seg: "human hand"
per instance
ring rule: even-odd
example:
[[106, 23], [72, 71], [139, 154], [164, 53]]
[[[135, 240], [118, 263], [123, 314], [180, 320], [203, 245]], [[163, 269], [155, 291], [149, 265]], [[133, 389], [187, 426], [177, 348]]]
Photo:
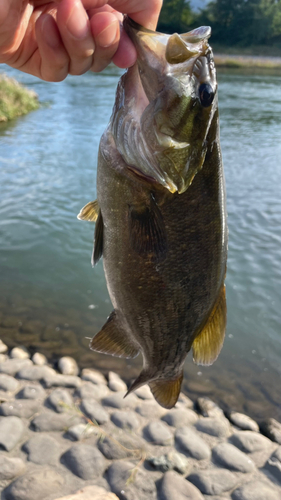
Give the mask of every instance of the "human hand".
[[97, 72], [101, 71], [112, 61], [121, 68], [131, 66], [136, 61], [136, 52], [132, 43], [120, 25], [123, 19], [123, 14], [127, 14], [136, 22], [150, 29], [155, 29], [162, 4], [162, 0], [0, 0], [0, 63], [5, 63], [20, 70], [34, 75], [46, 81], [61, 81], [69, 74], [78, 75], [90, 70]]

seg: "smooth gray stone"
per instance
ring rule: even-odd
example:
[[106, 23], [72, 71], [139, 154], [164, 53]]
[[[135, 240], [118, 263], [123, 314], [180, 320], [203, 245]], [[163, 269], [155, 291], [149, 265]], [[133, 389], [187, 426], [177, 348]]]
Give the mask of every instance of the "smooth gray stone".
[[50, 495], [59, 492], [64, 483], [64, 479], [57, 471], [53, 470], [44, 469], [42, 470], [38, 470], [27, 473], [13, 481], [4, 491], [4, 496], [5, 500], [42, 500], [46, 498]]
[[241, 486], [233, 492], [232, 496], [232, 500], [279, 500], [281, 497], [280, 492], [278, 493], [277, 489], [273, 488], [267, 484], [263, 482], [258, 480], [254, 480], [245, 484]]
[[166, 414], [161, 418], [171, 426], [176, 427], [176, 428], [188, 425], [193, 425], [198, 420], [198, 416], [193, 410], [189, 409], [172, 409]]
[[23, 449], [28, 455], [28, 460], [34, 463], [42, 465], [53, 465], [57, 463], [61, 453], [59, 444], [53, 437], [46, 435], [39, 435], [34, 436], [30, 439], [23, 445]]
[[0, 375], [0, 391], [12, 392], [18, 389], [19, 383], [16, 379], [9, 375], [2, 373]]
[[5, 373], [9, 375], [13, 376], [21, 369], [26, 366], [31, 366], [33, 365], [31, 360], [27, 359], [21, 360], [23, 359], [8, 359], [5, 361], [0, 363], [0, 373]]
[[22, 346], [17, 346], [12, 349], [10, 353], [10, 358], [23, 359], [28, 359], [30, 358], [30, 354], [26, 347]]
[[7, 451], [12, 450], [21, 439], [24, 431], [24, 425], [21, 419], [15, 416], [9, 417], [0, 417], [0, 449], [3, 448]]
[[20, 390], [15, 396], [19, 399], [31, 399], [42, 400], [46, 397], [46, 393], [42, 386], [39, 384], [32, 384], [28, 385], [27, 385]]
[[140, 424], [140, 419], [137, 414], [133, 411], [117, 411], [111, 414], [111, 419], [114, 424], [119, 427], [123, 429], [135, 430], [135, 429], [139, 428]]
[[98, 385], [100, 384], [107, 385], [107, 382], [103, 374], [102, 375], [99, 371], [92, 369], [86, 368], [82, 370], [81, 375], [81, 379], [91, 382]]
[[199, 419], [195, 426], [198, 431], [203, 432], [216, 437], [227, 437], [230, 433], [230, 427], [229, 422], [226, 418], [222, 417], [217, 418], [209, 417], [205, 417], [207, 418], [203, 418]]
[[18, 458], [12, 458], [7, 456], [3, 454], [0, 454], [0, 480], [10, 480], [14, 478], [19, 475], [23, 474], [25, 471], [26, 466], [22, 459]]
[[148, 385], [145, 385], [140, 387], [134, 391], [134, 394], [141, 399], [146, 400], [153, 400], [153, 396]]
[[235, 412], [230, 412], [229, 416], [228, 414], [229, 419], [232, 423], [233, 424], [241, 429], [245, 430], [249, 430], [258, 432], [259, 431], [259, 427], [257, 423], [253, 419], [248, 416], [241, 413]]
[[173, 435], [169, 427], [165, 422], [159, 421], [151, 421], [143, 430], [143, 434], [145, 438], [153, 444], [158, 445], [165, 446], [173, 444]]
[[41, 366], [46, 365], [48, 361], [45, 355], [44, 355], [41, 353], [37, 352], [32, 356], [32, 360], [35, 365]]
[[68, 429], [67, 434], [67, 436], [74, 440], [78, 441], [91, 437], [92, 435], [97, 433], [97, 429], [95, 427], [88, 424], [84, 424], [80, 424], [74, 425]]
[[160, 484], [159, 492], [160, 496], [159, 500], [204, 500], [204, 498], [199, 490], [191, 483], [175, 472], [174, 471], [170, 471], [165, 473]]
[[164, 473], [170, 470], [174, 470], [181, 474], [186, 474], [191, 471], [192, 466], [189, 460], [182, 454], [172, 450], [167, 454], [155, 457], [151, 457], [147, 458], [147, 462], [156, 470], [158, 470]]
[[33, 416], [38, 411], [40, 407], [40, 403], [38, 401], [32, 400], [16, 399], [16, 400], [5, 402], [0, 405], [0, 415], [5, 416], [16, 416], [22, 418], [29, 418]]
[[251, 472], [255, 470], [255, 464], [248, 456], [233, 445], [229, 443], [221, 443], [212, 449], [213, 459], [221, 465], [229, 469], [246, 473], [247, 472]]
[[74, 388], [78, 388], [81, 386], [82, 382], [80, 378], [78, 376], [70, 375], [54, 374], [56, 375], [50, 375], [44, 376], [42, 380], [46, 387], [50, 388], [51, 387], [59, 387]]
[[58, 364], [58, 368], [61, 373], [65, 375], [73, 375], [77, 376], [79, 373], [79, 369], [75, 359], [69, 356], [64, 356], [59, 359]]
[[0, 338], [0, 354], [3, 354], [7, 352], [8, 351], [8, 347], [7, 345], [3, 343], [3, 342]]
[[144, 400], [136, 406], [135, 411], [139, 414], [145, 418], [149, 419], [149, 420], [157, 418], [161, 418], [166, 412], [166, 409], [165, 409], [158, 404], [155, 400]]
[[84, 382], [83, 384], [77, 392], [77, 395], [82, 399], [94, 399], [99, 400], [104, 397], [108, 395], [109, 390], [107, 386], [103, 384], [99, 384], [99, 385], [91, 383], [92, 382]]
[[225, 416], [221, 408], [215, 403], [207, 397], [199, 397], [196, 402], [196, 406], [200, 412], [204, 417], [215, 417], [213, 418]]
[[53, 390], [49, 396], [46, 401], [47, 404], [53, 408], [56, 412], [61, 413], [70, 411], [73, 407], [74, 406], [74, 402], [72, 397], [69, 392], [64, 389], [60, 388], [56, 388], [58, 389]]
[[[134, 475], [135, 464], [127, 461], [120, 460], [113, 463], [109, 468], [107, 472], [107, 479], [112, 491], [117, 495], [120, 500], [156, 500], [156, 496], [157, 494], [155, 484], [152, 478], [143, 469], [139, 468]], [[128, 478], [133, 478], [132, 482]]]
[[120, 391], [127, 392], [128, 389], [126, 384], [125, 383], [116, 372], [109, 371], [108, 376], [108, 385], [109, 389], [116, 392]]
[[98, 449], [92, 446], [85, 444], [76, 444], [64, 453], [61, 458], [62, 462], [70, 469], [72, 473], [85, 480], [94, 479], [102, 475], [106, 467], [106, 463], [104, 458]]
[[276, 420], [272, 418], [269, 418], [262, 423], [260, 427], [262, 432], [269, 438], [273, 441], [278, 442], [276, 443], [281, 444], [281, 423]]
[[64, 431], [69, 427], [79, 423], [84, 423], [84, 419], [75, 416], [71, 413], [64, 413], [58, 414], [51, 411], [47, 411], [37, 416], [32, 420], [31, 425], [32, 429], [36, 431], [42, 432], [55, 431]]
[[210, 458], [211, 454], [211, 451], [208, 445], [196, 432], [193, 428], [183, 427], [176, 430], [175, 436], [175, 440], [177, 445], [183, 453], [185, 453], [198, 460]]
[[271, 456], [266, 463], [264, 467], [268, 471], [278, 480], [281, 485], [281, 447], [280, 445]]
[[192, 474], [188, 476], [188, 480], [192, 482], [202, 493], [210, 495], [218, 495], [225, 492], [230, 490], [238, 485], [239, 479], [236, 475], [231, 472], [227, 470], [221, 469], [207, 469]]
[[281, 446], [279, 446], [274, 452], [272, 456], [272, 458], [274, 458], [281, 462]]
[[143, 442], [139, 437], [133, 435], [127, 434], [121, 434], [123, 435], [113, 436], [109, 435], [100, 440], [98, 444], [99, 449], [107, 459], [112, 460], [125, 458], [134, 456], [136, 455], [140, 457], [141, 451], [144, 447]]
[[82, 401], [81, 405], [81, 409], [84, 414], [91, 420], [95, 423], [96, 422], [100, 425], [101, 425], [109, 421], [109, 415], [107, 411], [97, 402], [93, 399], [89, 399], [89, 400], [86, 399]]
[[133, 394], [131, 394], [125, 398], [124, 399], [124, 394], [120, 392], [113, 394], [102, 399], [102, 403], [103, 405], [115, 408], [123, 409], [124, 408], [135, 408], [138, 403], [139, 403], [139, 399]]
[[17, 373], [17, 378], [26, 380], [35, 381], [43, 380], [45, 376], [53, 375], [57, 372], [50, 367], [45, 365], [43, 366], [39, 366], [35, 365], [35, 367], [32, 363], [32, 366], [25, 366], [18, 370]]
[[258, 451], [268, 450], [268, 449], [272, 448], [272, 442], [266, 437], [258, 433], [251, 431], [238, 431], [231, 436], [231, 442], [236, 446], [246, 453], [250, 453]]

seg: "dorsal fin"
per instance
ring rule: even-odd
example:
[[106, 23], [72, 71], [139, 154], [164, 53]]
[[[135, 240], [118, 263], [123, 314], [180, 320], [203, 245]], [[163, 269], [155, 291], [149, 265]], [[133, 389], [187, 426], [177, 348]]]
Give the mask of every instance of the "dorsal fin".
[[102, 353], [111, 355], [122, 358], [133, 358], [137, 356], [139, 352], [139, 348], [132, 342], [128, 334], [124, 330], [117, 318], [115, 310], [110, 315], [107, 321], [100, 331], [92, 340], [90, 343], [90, 348], [95, 351]]
[[217, 359], [222, 347], [224, 339], [226, 326], [226, 307], [225, 286], [223, 286], [219, 295], [216, 303], [211, 313], [207, 322], [199, 334], [195, 339], [192, 346], [193, 350], [193, 359], [196, 364], [201, 365], [210, 365]]
[[94, 240], [94, 247], [92, 257], [92, 266], [94, 267], [97, 263], [101, 257], [103, 252], [103, 220], [102, 216], [101, 211], [100, 209], [99, 212], [96, 222]]
[[86, 204], [80, 211], [77, 217], [80, 220], [86, 220], [92, 222], [96, 222], [99, 212], [99, 208], [98, 201], [96, 200]]

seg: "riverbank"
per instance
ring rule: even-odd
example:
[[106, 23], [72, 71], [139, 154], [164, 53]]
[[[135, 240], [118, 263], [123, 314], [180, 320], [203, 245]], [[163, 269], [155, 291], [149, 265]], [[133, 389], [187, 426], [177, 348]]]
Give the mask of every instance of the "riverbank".
[[144, 387], [124, 399], [127, 386], [116, 373], [110, 371], [107, 378], [94, 369], [79, 370], [74, 358], [64, 357], [58, 361], [59, 372], [47, 363], [47, 358], [36, 352], [31, 359], [27, 349], [15, 347], [7, 355], [7, 347], [0, 343], [0, 457], [0, 487], [3, 500], [119, 500], [248, 500], [277, 500], [281, 498], [281, 425], [270, 418], [262, 428], [267, 437], [261, 433], [257, 422], [245, 415], [231, 412], [226, 416], [221, 409], [208, 398], [202, 397], [194, 401], [182, 394], [174, 410], [166, 411], [155, 402], [148, 388]]
[[5, 74], [0, 74], [0, 122], [6, 122], [15, 118], [19, 116], [24, 115], [30, 112], [39, 108], [39, 104], [37, 94], [33, 91], [26, 88], [17, 82], [15, 79], [7, 77]]
[[264, 56], [246, 55], [224, 54], [216, 53], [216, 51], [214, 56], [216, 67], [235, 68], [248, 68], [257, 69], [255, 68], [274, 70], [281, 70], [281, 57], [270, 57]]

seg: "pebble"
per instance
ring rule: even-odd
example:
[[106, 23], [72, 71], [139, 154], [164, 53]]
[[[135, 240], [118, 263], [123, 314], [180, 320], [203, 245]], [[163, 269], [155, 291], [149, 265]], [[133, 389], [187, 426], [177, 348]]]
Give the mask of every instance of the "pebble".
[[107, 411], [98, 403], [93, 399], [84, 399], [81, 404], [81, 411], [94, 423], [101, 425], [109, 421], [109, 415]]
[[277, 491], [264, 482], [255, 480], [256, 481], [251, 481], [243, 485], [236, 489], [232, 495], [232, 500], [280, 500], [280, 497]]
[[31, 365], [33, 366], [25, 366], [18, 370], [17, 373], [17, 377], [20, 379], [28, 380], [33, 381], [37, 381], [42, 380], [47, 376], [51, 375], [55, 375], [56, 373], [54, 369], [50, 367], [45, 365], [43, 366], [37, 366]]
[[46, 365], [48, 361], [47, 360], [46, 356], [38, 352], [37, 352], [32, 356], [32, 360], [35, 365], [41, 366]]
[[239, 471], [244, 473], [251, 472], [255, 470], [255, 465], [253, 461], [245, 454], [233, 445], [229, 443], [221, 443], [212, 450], [213, 459], [221, 465], [231, 470]]
[[127, 429], [132, 430], [138, 429], [140, 426], [140, 419], [136, 413], [137, 412], [131, 411], [119, 411], [117, 412], [113, 412], [111, 415], [111, 419], [114, 424], [119, 427], [123, 429]]
[[261, 432], [262, 432], [268, 437], [279, 444], [281, 444], [281, 423], [276, 420], [272, 418], [269, 418], [262, 423], [260, 427], [261, 427]]
[[209, 495], [218, 495], [222, 493], [230, 490], [236, 486], [239, 481], [238, 477], [230, 471], [222, 469], [206, 469], [208, 470], [199, 471], [188, 476], [188, 480], [192, 482], [202, 493]]
[[3, 343], [3, 342], [0, 338], [0, 354], [3, 354], [7, 352], [8, 351], [8, 347], [7, 345]]
[[9, 375], [2, 373], [0, 375], [0, 390], [9, 392], [13, 392], [18, 389], [19, 383], [14, 377], [13, 377]]
[[67, 434], [71, 439], [79, 441], [83, 439], [85, 439], [91, 437], [92, 435], [97, 433], [97, 429], [93, 426], [89, 424], [82, 424], [82, 423], [70, 427], [67, 432]]
[[138, 397], [133, 394], [128, 395], [125, 399], [123, 393], [118, 392], [118, 393], [113, 394], [102, 399], [102, 404], [110, 407], [122, 409], [127, 407], [131, 408], [135, 408], [135, 407], [138, 403]]
[[146, 384], [135, 390], [134, 392], [140, 399], [147, 400], [152, 400], [154, 399], [152, 394], [148, 385]]
[[136, 406], [135, 411], [145, 418], [152, 419], [159, 418], [164, 415], [167, 411], [163, 408], [153, 400], [154, 401], [147, 400], [143, 401], [142, 402], [142, 403]]
[[265, 469], [271, 473], [279, 482], [281, 485], [281, 445], [271, 456], [268, 460], [265, 465]]
[[39, 434], [34, 436], [30, 439], [23, 445], [23, 449], [28, 455], [28, 460], [34, 463], [42, 465], [44, 464], [53, 465], [57, 463], [61, 453], [59, 444], [52, 436]]
[[107, 385], [107, 382], [103, 374], [96, 370], [86, 368], [82, 370], [81, 375], [81, 379], [87, 381], [91, 382], [98, 385], [100, 384]]
[[18, 400], [14, 400], [9, 402], [5, 402], [0, 405], [0, 415], [5, 416], [16, 416], [22, 418], [31, 418], [34, 414], [38, 412], [40, 405], [39, 401], [33, 400], [23, 399]]
[[143, 432], [145, 438], [149, 441], [156, 445], [165, 446], [173, 444], [173, 434], [168, 426], [165, 422], [157, 421], [151, 421], [148, 425], [144, 427]]
[[193, 424], [198, 420], [198, 416], [193, 410], [189, 409], [172, 409], [166, 414], [162, 417], [162, 421], [163, 420], [169, 424], [169, 425], [177, 428], [180, 427]]
[[58, 389], [53, 390], [49, 396], [46, 401], [47, 404], [52, 407], [55, 411], [59, 413], [66, 412], [72, 409], [74, 405], [74, 402], [70, 393], [66, 391], [67, 390], [60, 388], [56, 388]]
[[46, 393], [42, 386], [38, 384], [32, 384], [28, 385], [27, 385], [20, 390], [16, 395], [17, 398], [22, 399], [31, 399], [42, 400], [46, 397]]
[[202, 418], [198, 420], [198, 421], [195, 425], [198, 431], [209, 434], [210, 435], [222, 438], [222, 437], [226, 437], [230, 435], [230, 427], [229, 422], [226, 418], [222, 418], [206, 417], [207, 418]]
[[61, 460], [74, 474], [83, 479], [86, 480], [94, 479], [103, 474], [106, 467], [106, 463], [104, 458], [100, 451], [96, 447], [85, 444], [76, 444], [69, 449], [62, 455]]
[[185, 475], [189, 472], [192, 467], [190, 461], [182, 454], [172, 450], [167, 454], [155, 457], [151, 457], [147, 458], [147, 462], [156, 470], [158, 470], [164, 473], [170, 470], [174, 470], [179, 473]]
[[11, 350], [10, 355], [11, 358], [22, 359], [28, 359], [30, 358], [30, 354], [26, 347], [22, 346], [18, 346], [16, 347], [15, 347]]
[[118, 497], [113, 493], [107, 491], [103, 488], [97, 486], [89, 485], [91, 486], [86, 486], [82, 489], [73, 494], [58, 498], [58, 499], [55, 500], [118, 500]]
[[211, 451], [208, 445], [196, 432], [193, 428], [189, 427], [182, 427], [177, 429], [175, 435], [175, 439], [177, 446], [181, 449], [179, 450], [183, 452], [198, 460], [210, 458], [211, 454]]
[[109, 389], [116, 392], [120, 391], [124, 392], [127, 392], [128, 389], [127, 386], [123, 380], [121, 379], [119, 375], [114, 372], [110, 371], [109, 370], [108, 377], [108, 385]]
[[58, 414], [51, 411], [47, 411], [39, 415], [34, 418], [31, 423], [31, 427], [38, 432], [59, 431], [63, 431], [76, 424], [81, 423], [82, 419], [83, 418], [75, 416], [72, 414], [64, 413]]
[[252, 453], [258, 451], [269, 450], [272, 446], [272, 442], [266, 437], [258, 433], [251, 431], [238, 431], [232, 435], [231, 439], [232, 443], [243, 451], [247, 453]]
[[204, 498], [199, 490], [191, 483], [187, 480], [181, 477], [180, 475], [173, 471], [170, 471], [165, 473], [161, 481], [160, 486], [160, 496], [161, 500], [204, 500]]
[[188, 408], [193, 409], [194, 405], [193, 401], [187, 396], [183, 393], [181, 392], [179, 396], [178, 403], [177, 401], [176, 408]]
[[32, 366], [32, 361], [29, 359], [8, 359], [5, 361], [0, 363], [0, 373], [5, 373], [14, 376], [18, 371], [24, 367], [31, 366]]
[[10, 480], [24, 473], [26, 468], [25, 464], [22, 459], [18, 458], [12, 458], [2, 454], [0, 454], [0, 480], [6, 480], [10, 479]]
[[223, 412], [218, 406], [218, 405], [208, 398], [206, 397], [199, 397], [196, 402], [196, 406], [201, 414], [205, 417], [219, 417], [223, 416], [224, 418], [224, 414]]
[[7, 451], [12, 450], [21, 439], [24, 431], [24, 426], [21, 419], [15, 416], [9, 417], [0, 417], [0, 445]]
[[69, 356], [64, 356], [59, 359], [58, 364], [58, 368], [61, 373], [65, 375], [73, 375], [77, 376], [79, 372], [79, 369], [75, 359]]
[[136, 455], [139, 456], [143, 447], [143, 443], [141, 439], [136, 436], [123, 434], [117, 436], [107, 435], [100, 440], [98, 444], [99, 449], [107, 459], [112, 460], [121, 459], [134, 456]]
[[43, 383], [44, 383], [46, 387], [50, 388], [51, 387], [62, 387], [73, 388], [77, 388], [81, 386], [81, 380], [78, 376], [70, 375], [56, 374], [52, 375], [48, 375], [43, 377]]
[[235, 412], [230, 412], [228, 416], [228, 417], [232, 424], [233, 424], [241, 429], [245, 430], [249, 430], [258, 432], [259, 431], [259, 427], [257, 423], [253, 419], [248, 416], [241, 413]]
[[54, 470], [45, 469], [41, 470], [36, 470], [25, 474], [15, 480], [4, 490], [5, 500], [40, 500], [44, 499], [50, 495], [56, 493], [64, 485], [64, 480], [60, 474]]
[[100, 400], [102, 398], [108, 395], [109, 392], [108, 387], [102, 384], [97, 385], [90, 382], [85, 382], [80, 388], [77, 392], [78, 396], [82, 399], [88, 399], [92, 398]]
[[[156, 500], [156, 487], [154, 482], [148, 474], [142, 469], [135, 469], [135, 464], [123, 460], [114, 462], [109, 468], [107, 472], [107, 478], [113, 492], [116, 493], [120, 500]], [[133, 481], [128, 480], [133, 475]]]

